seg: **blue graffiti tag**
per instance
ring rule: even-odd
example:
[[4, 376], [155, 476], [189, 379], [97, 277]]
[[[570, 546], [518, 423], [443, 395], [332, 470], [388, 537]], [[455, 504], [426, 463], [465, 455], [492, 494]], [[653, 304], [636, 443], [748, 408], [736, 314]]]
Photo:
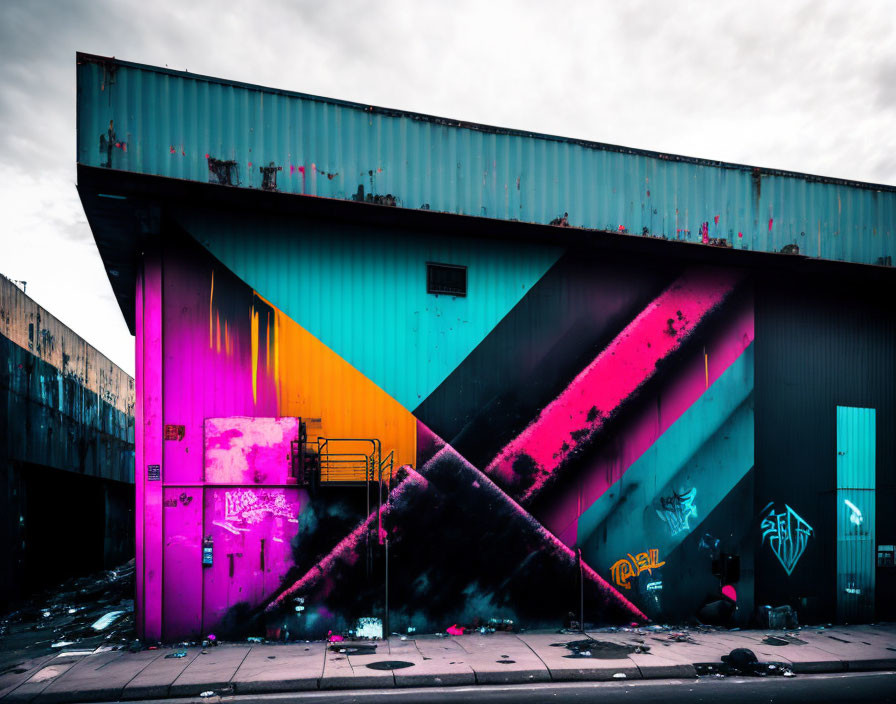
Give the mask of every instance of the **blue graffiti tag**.
[[793, 510], [789, 505], [785, 504], [784, 511], [776, 512], [771, 502], [766, 507], [767, 513], [761, 523], [762, 537], [762, 543], [767, 538], [773, 552], [790, 576], [807, 546], [809, 537], [814, 533], [812, 527]]
[[656, 510], [658, 517], [669, 525], [672, 536], [680, 532], [690, 530], [689, 521], [691, 517], [697, 518], [697, 509], [694, 503], [697, 492], [696, 487], [680, 494], [674, 491], [672, 497], [660, 497], [660, 504], [661, 508]]

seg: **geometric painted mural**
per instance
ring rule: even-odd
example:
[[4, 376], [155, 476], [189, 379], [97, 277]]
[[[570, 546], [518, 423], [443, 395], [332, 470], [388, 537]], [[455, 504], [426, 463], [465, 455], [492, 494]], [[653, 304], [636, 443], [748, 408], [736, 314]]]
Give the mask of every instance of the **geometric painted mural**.
[[[383, 612], [384, 544], [389, 541], [391, 627], [442, 630], [446, 625], [500, 618], [535, 626], [555, 626], [579, 608], [579, 589], [584, 590], [587, 621], [637, 623], [658, 612], [658, 590], [669, 604], [675, 590], [688, 591], [664, 577], [705, 556], [685, 545], [752, 470], [753, 304], [750, 284], [739, 272], [717, 268], [663, 269], [574, 253], [538, 255], [511, 299], [498, 306], [496, 319], [457, 349], [465, 350], [429, 384], [411, 413], [407, 407], [278, 306], [278, 295], [264, 297], [183, 232], [165, 254], [165, 420], [185, 427], [184, 440], [165, 444], [166, 491], [176, 496], [178, 486], [210, 481], [209, 454], [200, 448], [207, 418], [237, 418], [234, 432], [245, 433], [252, 419], [302, 417], [310, 438], [377, 438], [395, 459], [393, 475], [380, 502], [359, 489], [289, 489], [256, 474], [234, 479], [243, 493], [229, 497], [209, 485], [192, 506], [174, 502], [168, 511], [165, 592], [191, 580], [181, 599], [167, 601], [163, 620], [168, 638], [215, 627], [224, 633], [263, 625], [269, 632], [309, 637], [347, 628], [358, 618]], [[260, 503], [259, 522], [237, 526], [221, 518], [236, 500]], [[245, 554], [255, 551], [265, 568], [245, 571]], [[213, 565], [197, 568], [205, 544], [213, 546]], [[289, 506], [294, 519], [278, 518], [277, 506]], [[402, 350], [389, 350], [401, 366]]]
[[[561, 255], [562, 247], [539, 244], [519, 244], [509, 249], [502, 242], [443, 235], [394, 232], [374, 239], [363, 229], [332, 223], [317, 225], [307, 222], [295, 228], [231, 216], [182, 214], [183, 224], [215, 257], [284, 313], [411, 411], [465, 358]], [[420, 283], [428, 261], [467, 266], [469, 295], [461, 297], [429, 295]], [[246, 240], [252, 241], [252, 256], [246, 256]], [[384, 254], [398, 250], [401, 257]]]

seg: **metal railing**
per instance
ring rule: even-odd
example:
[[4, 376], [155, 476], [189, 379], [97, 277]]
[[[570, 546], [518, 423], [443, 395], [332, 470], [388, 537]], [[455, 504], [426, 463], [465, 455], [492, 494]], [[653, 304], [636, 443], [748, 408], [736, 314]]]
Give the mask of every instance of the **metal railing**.
[[348, 438], [317, 438], [317, 449], [321, 484], [365, 484], [378, 481], [382, 463], [380, 441], [376, 439]]

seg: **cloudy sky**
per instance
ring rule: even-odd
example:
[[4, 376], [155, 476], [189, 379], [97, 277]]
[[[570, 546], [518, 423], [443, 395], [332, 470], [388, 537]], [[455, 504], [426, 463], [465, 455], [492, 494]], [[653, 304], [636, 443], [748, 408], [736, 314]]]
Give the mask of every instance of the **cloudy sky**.
[[636, 1], [536, 2], [389, 0], [355, 2], [266, 0], [260, 3], [148, 0], [92, 1], [0, 0], [0, 185], [0, 273], [24, 281], [32, 297], [132, 374], [134, 347], [115, 302], [75, 190], [75, 54], [78, 50], [248, 82], [484, 123], [676, 153], [896, 185], [896, 7], [892, 1], [659, 2]]

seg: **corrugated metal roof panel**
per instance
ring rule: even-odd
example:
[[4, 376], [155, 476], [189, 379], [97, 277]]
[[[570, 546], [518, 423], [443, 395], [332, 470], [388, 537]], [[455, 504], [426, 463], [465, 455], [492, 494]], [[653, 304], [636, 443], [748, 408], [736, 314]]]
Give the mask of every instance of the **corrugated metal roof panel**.
[[813, 257], [869, 264], [891, 264], [896, 223], [896, 188], [795, 174], [495, 128], [274, 90], [108, 59], [78, 55], [78, 161], [82, 164], [205, 182], [226, 182], [243, 188], [274, 189], [284, 192], [537, 223], [566, 222], [571, 226], [712, 244], [726, 243], [738, 249], [797, 253]]

